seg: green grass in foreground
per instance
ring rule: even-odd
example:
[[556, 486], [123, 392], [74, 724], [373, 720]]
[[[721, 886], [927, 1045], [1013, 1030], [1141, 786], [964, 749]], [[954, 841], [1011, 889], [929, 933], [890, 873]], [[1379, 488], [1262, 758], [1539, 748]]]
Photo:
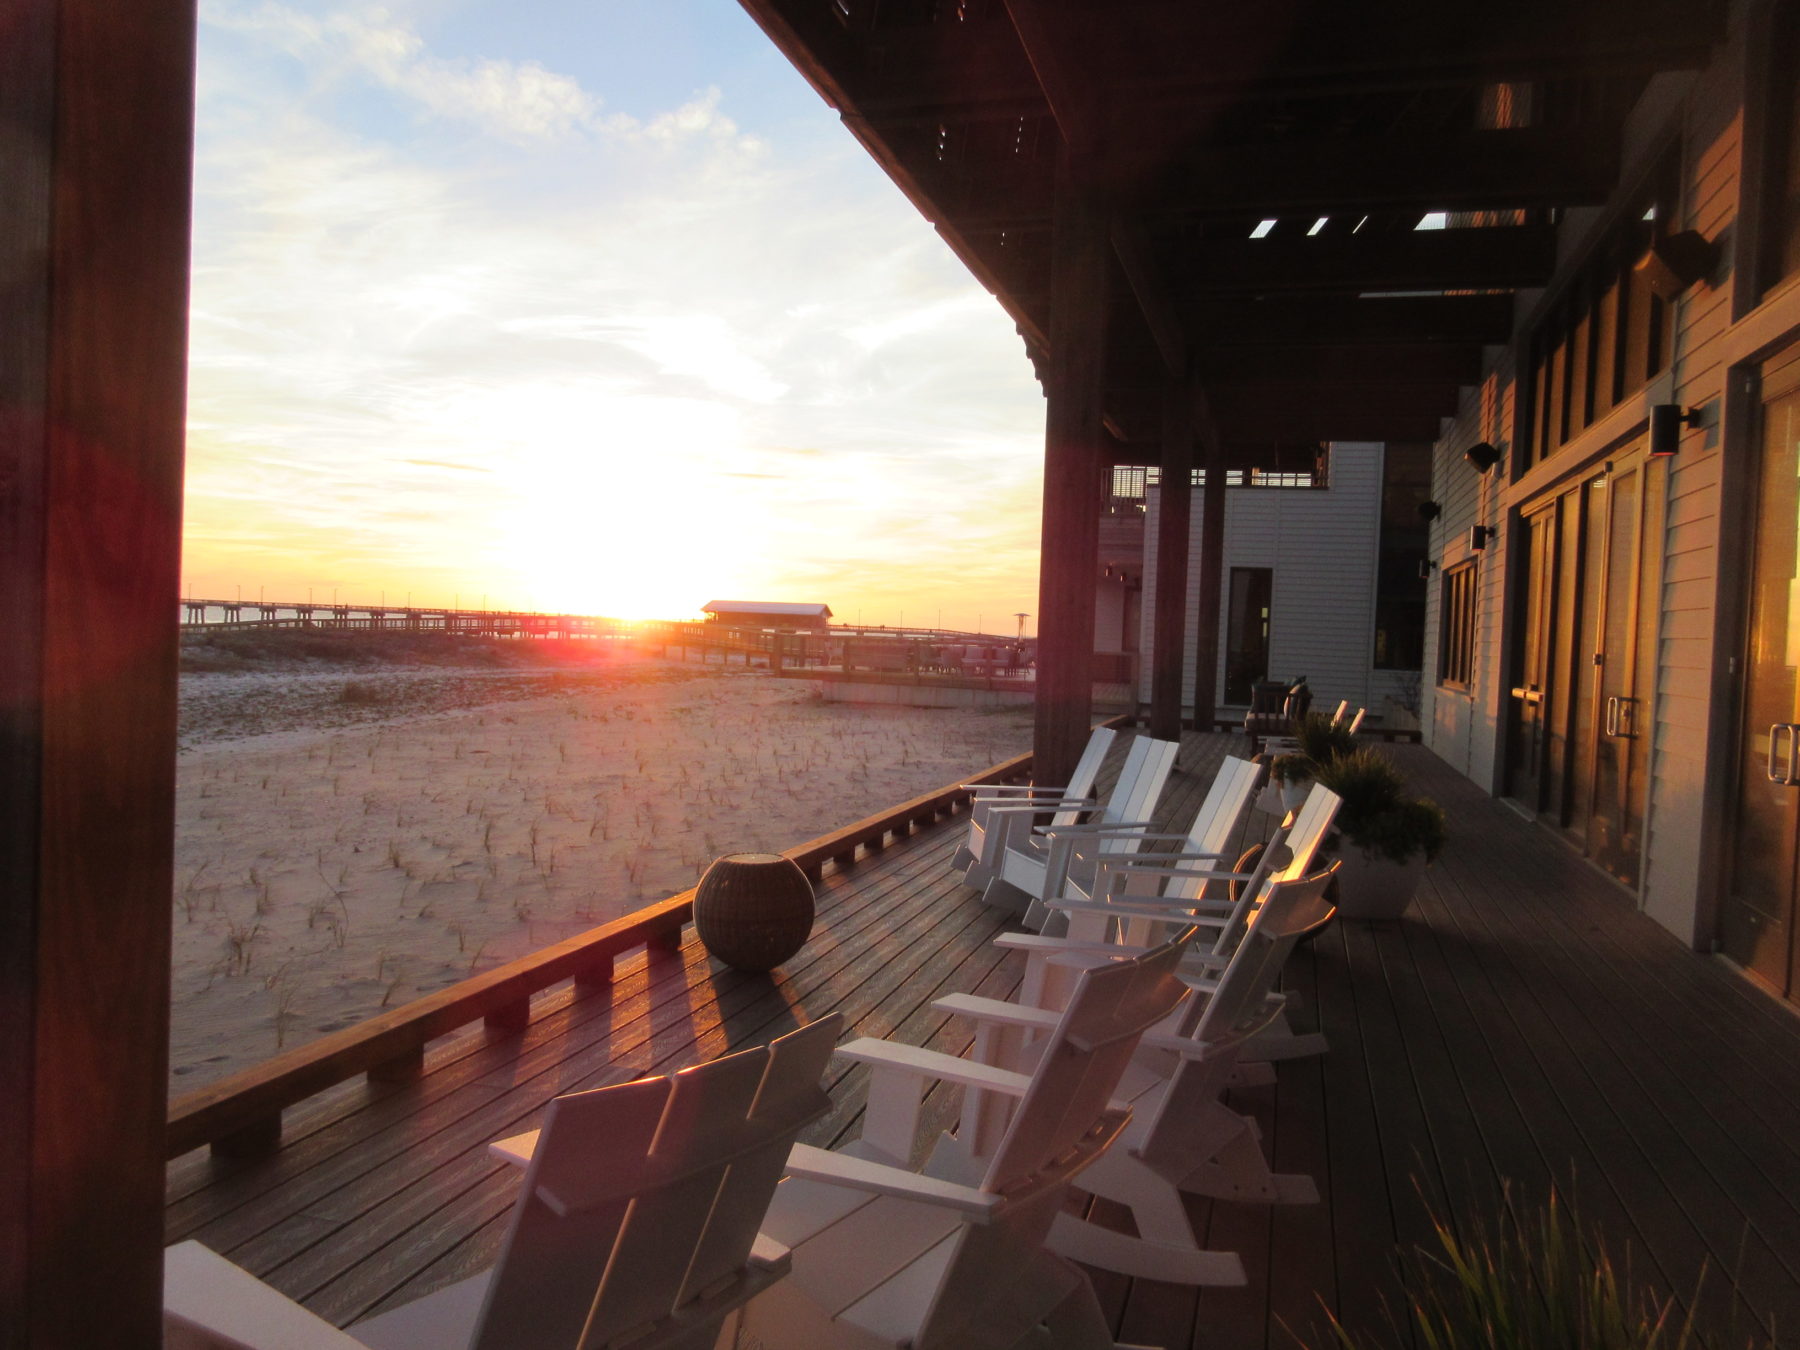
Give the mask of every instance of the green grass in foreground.
[[1378, 1336], [1351, 1333], [1333, 1319], [1336, 1345], [1342, 1350], [1383, 1350], [1410, 1343], [1424, 1350], [1707, 1350], [1711, 1347], [1769, 1348], [1774, 1343], [1761, 1336], [1730, 1332], [1724, 1341], [1701, 1336], [1693, 1318], [1698, 1285], [1683, 1312], [1676, 1299], [1634, 1289], [1629, 1262], [1619, 1269], [1596, 1236], [1584, 1236], [1577, 1216], [1552, 1190], [1544, 1207], [1522, 1214], [1509, 1193], [1495, 1231], [1478, 1225], [1463, 1239], [1442, 1220], [1434, 1218], [1436, 1248], [1421, 1248], [1401, 1260], [1408, 1303], [1403, 1310], [1389, 1309], [1390, 1324]]

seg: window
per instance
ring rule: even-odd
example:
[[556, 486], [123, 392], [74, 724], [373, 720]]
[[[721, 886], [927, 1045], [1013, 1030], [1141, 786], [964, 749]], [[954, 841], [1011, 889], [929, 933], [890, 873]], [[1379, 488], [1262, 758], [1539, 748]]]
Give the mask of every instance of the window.
[[1421, 565], [1428, 556], [1428, 526], [1418, 509], [1431, 494], [1431, 445], [1389, 443], [1384, 450], [1384, 473], [1378, 558], [1373, 657], [1375, 669], [1422, 671], [1427, 583], [1421, 578]]
[[1672, 152], [1659, 166], [1644, 189], [1632, 199], [1530, 337], [1531, 369], [1527, 383], [1534, 403], [1527, 448], [1527, 463], [1540, 462], [1642, 387], [1669, 364], [1672, 342], [1667, 303], [1655, 296], [1636, 266], [1655, 239], [1673, 230], [1680, 162]]
[[1771, 284], [1800, 271], [1800, 51], [1800, 2], [1783, 5], [1775, 17], [1775, 40], [1770, 47], [1774, 60], [1771, 84], [1773, 99], [1769, 112], [1769, 171], [1767, 179], [1772, 189], [1769, 237], [1764, 274]]
[[1442, 619], [1438, 669], [1439, 684], [1468, 688], [1473, 682], [1475, 645], [1477, 568], [1473, 560], [1446, 570], [1442, 579]]

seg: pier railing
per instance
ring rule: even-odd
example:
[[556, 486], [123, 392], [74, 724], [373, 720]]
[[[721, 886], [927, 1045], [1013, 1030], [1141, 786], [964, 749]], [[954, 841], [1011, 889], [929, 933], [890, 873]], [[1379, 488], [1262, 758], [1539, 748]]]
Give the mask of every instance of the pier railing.
[[[280, 1142], [282, 1110], [362, 1073], [374, 1082], [402, 1082], [422, 1074], [427, 1043], [479, 1021], [498, 1032], [522, 1029], [530, 1021], [532, 996], [572, 979], [578, 989], [610, 986], [617, 958], [636, 949], [674, 951], [681, 946], [683, 927], [691, 921], [694, 890], [682, 893], [334, 1033], [172, 1100], [168, 1117], [166, 1151], [170, 1159], [209, 1143], [219, 1153], [248, 1154], [270, 1150]], [[970, 796], [964, 785], [950, 785], [901, 803], [784, 852], [816, 883], [826, 862], [848, 865], [863, 851], [873, 851], [965, 806]], [[1033, 756], [1028, 753], [1004, 761], [963, 782], [973, 784], [1019, 781], [1030, 774]], [[1107, 725], [1123, 725], [1131, 719], [1118, 717]]]

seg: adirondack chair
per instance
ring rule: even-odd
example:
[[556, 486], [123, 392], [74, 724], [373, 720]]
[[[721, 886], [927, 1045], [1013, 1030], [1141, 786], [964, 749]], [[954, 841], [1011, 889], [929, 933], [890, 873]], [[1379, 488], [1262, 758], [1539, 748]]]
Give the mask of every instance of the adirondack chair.
[[[1183, 995], [1172, 973], [1182, 951], [1179, 940], [1087, 975], [1047, 1035], [1045, 1052], [1026, 1076], [921, 1049], [862, 1039], [839, 1051], [873, 1066], [863, 1137], [837, 1153], [797, 1145], [765, 1222], [765, 1232], [793, 1252], [793, 1273], [745, 1308], [738, 1343], [742, 1350], [862, 1350], [903, 1346], [913, 1350], [984, 1350], [1036, 1345], [1056, 1350], [1114, 1350], [1114, 1343], [1085, 1274], [1041, 1247], [1072, 1180], [1101, 1155], [1125, 1126], [1127, 1115], [1108, 1104], [1145, 1028], [1167, 1016]], [[930, 1158], [919, 1171], [909, 1169], [927, 1079], [982, 1086], [1017, 1102], [977, 1167], [965, 1167], [960, 1153]]]
[[1099, 769], [1117, 734], [1110, 728], [1096, 727], [1067, 784], [1061, 786], [988, 784], [964, 785], [972, 794], [968, 835], [952, 859], [952, 868], [963, 870], [966, 885], [984, 888], [996, 875], [1005, 830], [990, 831], [990, 816], [995, 810], [1034, 818], [1036, 813], [1050, 811], [1052, 825], [1071, 825], [1078, 822], [1083, 812], [1097, 808], [1100, 803], [1090, 799]]
[[[1226, 882], [1235, 875], [1228, 867], [1260, 772], [1255, 763], [1229, 756], [1224, 759], [1186, 835], [1143, 833], [1137, 842], [1176, 842], [1183, 846], [1180, 852], [1105, 856], [1098, 865], [1106, 884], [1098, 888], [1103, 896], [1157, 896], [1167, 872], [1153, 869], [1205, 864], [1192, 874], [1170, 882], [1170, 896], [1226, 895]], [[1085, 910], [1071, 914], [1066, 935], [1054, 936], [1038, 933], [1003, 933], [994, 940], [997, 946], [1026, 953], [1027, 963], [1021, 1000], [1039, 1007], [1064, 1007], [1073, 973], [1067, 965], [1059, 969], [1068, 977], [1053, 994], [1043, 987], [1052, 970], [1047, 958], [1068, 951], [1073, 943], [1090, 944], [1123, 941], [1147, 948], [1163, 935], [1164, 925], [1152, 920]]]
[[997, 875], [986, 886], [983, 897], [986, 904], [1025, 909], [1023, 923], [1029, 928], [1041, 928], [1048, 914], [1041, 902], [1053, 895], [1090, 894], [1098, 859], [1104, 855], [1120, 856], [1135, 852], [1141, 835], [1153, 828], [1149, 817], [1174, 766], [1178, 744], [1139, 735], [1133, 740], [1116, 782], [1093, 820], [1080, 824], [1033, 827], [1030, 815], [1010, 812], [1003, 837], [997, 841], [998, 859]]
[[500, 1156], [525, 1165], [523, 1186], [499, 1260], [491, 1270], [341, 1332], [198, 1242], [183, 1242], [165, 1253], [165, 1346], [182, 1350], [351, 1350], [516, 1350], [632, 1345], [637, 1350], [711, 1350], [727, 1317], [786, 1273], [789, 1254], [758, 1229], [797, 1131], [831, 1107], [820, 1081], [843, 1021], [835, 1013], [771, 1043], [678, 1073], [561, 1097], [550, 1104], [542, 1131], [493, 1146]]
[[[1028, 955], [1028, 969], [1022, 989], [1023, 1000], [1051, 1010], [1061, 1006], [1074, 973], [1099, 961], [1141, 950], [1169, 925], [1195, 925], [1214, 934], [1210, 943], [1196, 945], [1182, 962], [1181, 978], [1203, 998], [1208, 996], [1270, 885], [1302, 879], [1313, 869], [1315, 856], [1334, 819], [1341, 799], [1327, 788], [1314, 783], [1306, 799], [1265, 850], [1255, 869], [1247, 875], [1160, 861], [1154, 854], [1113, 864], [1133, 879], [1166, 878], [1162, 896], [1120, 893], [1112, 881], [1107, 884], [1115, 892], [1098, 900], [1057, 899], [1052, 906], [1089, 920], [1110, 920], [1116, 925], [1110, 939], [1064, 938], [1059, 949], [1040, 942]], [[1295, 1033], [1286, 1017], [1295, 1000], [1281, 995], [1276, 1012], [1244, 1058], [1259, 1064], [1323, 1053], [1329, 1047], [1322, 1033]], [[1207, 893], [1206, 886], [1243, 879], [1237, 899], [1225, 901]], [[1247, 1073], [1239, 1078], [1246, 1085], [1264, 1079]]]
[[[1122, 1079], [1116, 1098], [1131, 1105], [1134, 1114], [1118, 1144], [1079, 1176], [1075, 1188], [1128, 1207], [1135, 1232], [1125, 1232], [1066, 1209], [1057, 1215], [1047, 1241], [1052, 1250], [1081, 1262], [1129, 1275], [1191, 1285], [1237, 1285], [1246, 1282], [1241, 1260], [1235, 1253], [1203, 1250], [1181, 1199], [1184, 1192], [1231, 1200], [1288, 1203], [1317, 1202], [1313, 1179], [1271, 1171], [1254, 1121], [1230, 1109], [1223, 1100], [1239, 1058], [1276, 1011], [1268, 995], [1295, 942], [1332, 917], [1323, 893], [1336, 863], [1324, 873], [1271, 883], [1207, 1001], [1184, 1003], [1171, 1030], [1146, 1033], [1137, 1060]], [[938, 1007], [1014, 1033], [1040, 1029], [1056, 1016], [1039, 1009], [964, 994], [938, 1000]], [[984, 1116], [1005, 1108], [985, 1093], [973, 1108], [966, 1107], [954, 1142], [976, 1163], [982, 1141], [994, 1128]], [[1148, 1051], [1171, 1060], [1166, 1074], [1143, 1062]]]

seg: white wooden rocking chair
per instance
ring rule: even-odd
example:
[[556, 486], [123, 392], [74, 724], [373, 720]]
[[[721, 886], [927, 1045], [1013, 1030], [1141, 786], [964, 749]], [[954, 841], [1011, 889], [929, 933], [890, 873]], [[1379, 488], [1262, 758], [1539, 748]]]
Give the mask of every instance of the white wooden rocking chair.
[[[1192, 870], [1167, 883], [1166, 892], [1172, 897], [1200, 896], [1205, 893], [1224, 898], [1226, 882], [1239, 875], [1229, 869], [1260, 770], [1253, 762], [1227, 756], [1222, 763], [1186, 835], [1139, 833], [1138, 843], [1169, 842], [1181, 844], [1180, 852], [1102, 856], [1098, 861], [1096, 896], [1089, 898], [1154, 897], [1163, 891], [1172, 868], [1184, 866]], [[1164, 925], [1085, 910], [1070, 915], [1066, 934], [1003, 933], [994, 940], [998, 947], [1026, 952], [1027, 967], [1021, 1000], [1039, 1007], [1060, 1008], [1067, 1001], [1068, 981], [1052, 996], [1042, 990], [1049, 957], [1069, 951], [1072, 945], [1128, 940], [1145, 949], [1163, 935]]]
[[[1044, 1052], [1028, 1076], [888, 1041], [858, 1040], [839, 1051], [874, 1066], [863, 1135], [839, 1153], [797, 1146], [765, 1222], [765, 1232], [793, 1251], [793, 1275], [752, 1302], [743, 1312], [739, 1350], [1003, 1350], [1033, 1345], [1062, 1350], [1117, 1350], [1085, 1274], [1042, 1248], [1071, 1180], [1102, 1156], [1128, 1117], [1108, 1104], [1145, 1028], [1167, 1016], [1183, 996], [1173, 972], [1182, 948], [1178, 941], [1087, 974], [1049, 1031]], [[1017, 1103], [976, 1167], [954, 1148], [915, 1171], [908, 1168], [926, 1084], [934, 1079], [980, 1087]]]
[[994, 877], [985, 887], [983, 899], [988, 904], [1025, 909], [1023, 921], [1028, 928], [1041, 928], [1048, 914], [1042, 903], [1053, 896], [1090, 893], [1101, 857], [1133, 854], [1142, 836], [1154, 827], [1149, 818], [1172, 771], [1179, 745], [1145, 736], [1135, 737], [1111, 791], [1092, 819], [1085, 823], [1033, 827], [1031, 812], [1004, 811], [1005, 831], [993, 844], [999, 857]]
[[[1195, 924], [1212, 934], [1210, 942], [1196, 944], [1181, 964], [1180, 976], [1203, 997], [1209, 994], [1270, 884], [1300, 879], [1313, 871], [1316, 854], [1335, 818], [1340, 799], [1328, 789], [1315, 783], [1297, 812], [1277, 832], [1250, 873], [1238, 873], [1145, 855], [1108, 862], [1108, 878], [1099, 899], [1058, 898], [1051, 907], [1070, 913], [1070, 933], [1062, 938], [1030, 943], [1020, 1000], [1051, 1011], [1061, 1007], [1076, 972], [1097, 962], [1141, 951], [1176, 927]], [[1245, 1058], [1259, 1063], [1322, 1054], [1328, 1047], [1323, 1034], [1294, 1032], [1286, 1016], [1295, 1003], [1290, 996], [1276, 996], [1278, 1011]], [[1218, 887], [1239, 882], [1237, 899], [1221, 898]], [[1238, 1078], [1245, 1086], [1268, 1078], [1246, 1070]], [[1161, 877], [1163, 894], [1146, 894], [1149, 884]], [[1004, 935], [997, 942], [1024, 945]]]
[[525, 1166], [522, 1189], [498, 1264], [488, 1271], [342, 1332], [197, 1242], [183, 1242], [165, 1253], [165, 1346], [170, 1350], [459, 1350], [595, 1350], [628, 1344], [635, 1350], [711, 1350], [727, 1317], [786, 1273], [789, 1254], [758, 1229], [796, 1133], [831, 1107], [820, 1081], [843, 1021], [835, 1013], [771, 1043], [674, 1074], [561, 1097], [548, 1107], [543, 1130], [492, 1146], [498, 1155]]
[[965, 884], [984, 888], [997, 874], [1004, 829], [995, 829], [990, 837], [990, 815], [997, 807], [1007, 814], [1020, 811], [1028, 815], [1043, 811], [1052, 812], [1051, 825], [1076, 824], [1083, 812], [1100, 806], [1091, 796], [1100, 767], [1117, 734], [1112, 728], [1098, 727], [1094, 729], [1068, 783], [1062, 786], [993, 784], [964, 785], [971, 793], [969, 834], [952, 859], [952, 869], [963, 870]]
[[[1334, 867], [1309, 878], [1273, 882], [1208, 999], [1184, 1004], [1172, 1029], [1148, 1032], [1116, 1095], [1135, 1112], [1119, 1143], [1075, 1181], [1076, 1188], [1127, 1206], [1135, 1232], [1123, 1231], [1067, 1210], [1058, 1214], [1047, 1241], [1052, 1250], [1087, 1264], [1139, 1277], [1193, 1285], [1239, 1285], [1246, 1280], [1237, 1254], [1202, 1249], [1181, 1200], [1183, 1192], [1239, 1201], [1291, 1203], [1317, 1202], [1317, 1189], [1309, 1176], [1276, 1174], [1269, 1167], [1254, 1120], [1231, 1110], [1222, 1100], [1240, 1055], [1279, 1008], [1267, 997], [1295, 942], [1328, 921], [1333, 911], [1323, 894]], [[1003, 1001], [956, 996], [936, 1005], [977, 1020], [984, 1030], [980, 1044], [992, 1049], [1006, 1036], [1040, 1031], [1055, 1015]], [[966, 1106], [957, 1135], [939, 1148], [962, 1147], [974, 1159], [1007, 1105], [984, 1093]], [[1145, 1062], [1148, 1054], [1169, 1059], [1167, 1069]]]

